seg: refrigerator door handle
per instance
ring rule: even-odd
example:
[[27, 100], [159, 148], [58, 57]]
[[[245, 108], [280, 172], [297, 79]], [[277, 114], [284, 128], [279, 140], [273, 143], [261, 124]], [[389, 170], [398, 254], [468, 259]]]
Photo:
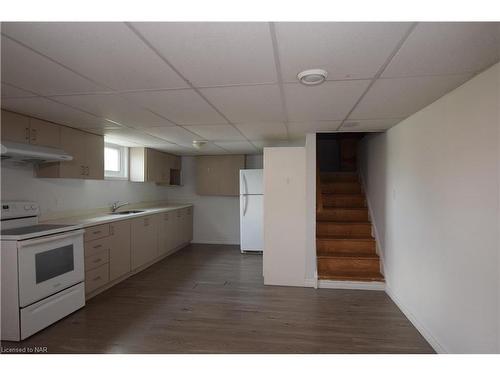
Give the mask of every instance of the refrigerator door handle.
[[244, 193], [245, 195], [248, 194], [248, 189], [247, 180], [245, 175], [243, 172], [242, 177], [243, 175], [244, 189]]
[[244, 198], [243, 211], [243, 216], [245, 216], [247, 210], [248, 204], [248, 196], [246, 195], [242, 195], [243, 200]]

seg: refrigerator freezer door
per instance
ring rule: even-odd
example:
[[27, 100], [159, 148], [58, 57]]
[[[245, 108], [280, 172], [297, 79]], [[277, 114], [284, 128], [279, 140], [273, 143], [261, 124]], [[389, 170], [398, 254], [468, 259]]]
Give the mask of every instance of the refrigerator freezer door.
[[251, 170], [240, 170], [240, 195], [247, 194], [263, 194], [263, 169], [253, 169]]
[[242, 251], [263, 251], [263, 195], [240, 195], [240, 224], [241, 242], [240, 246]]

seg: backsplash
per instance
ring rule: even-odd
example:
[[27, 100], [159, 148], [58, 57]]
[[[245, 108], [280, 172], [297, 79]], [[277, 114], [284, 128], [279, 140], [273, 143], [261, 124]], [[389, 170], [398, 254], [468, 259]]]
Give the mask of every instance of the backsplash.
[[44, 179], [34, 177], [32, 165], [15, 166], [2, 161], [1, 170], [1, 200], [31, 200], [40, 203], [41, 215], [49, 215], [55, 212], [83, 210], [88, 210], [105, 207], [118, 200], [133, 203], [167, 200], [168, 187], [160, 186], [153, 183], [140, 183], [125, 181], [101, 180], [53, 179]]

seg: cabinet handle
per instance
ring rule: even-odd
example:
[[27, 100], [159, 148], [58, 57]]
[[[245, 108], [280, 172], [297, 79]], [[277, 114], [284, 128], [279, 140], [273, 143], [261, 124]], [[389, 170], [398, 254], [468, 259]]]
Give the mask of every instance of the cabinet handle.
[[30, 128], [26, 127], [25, 130], [25, 137], [26, 141], [28, 141], [29, 143], [30, 137]]
[[85, 166], [80, 166], [81, 170], [81, 175], [85, 175]]
[[86, 173], [85, 171], [85, 173], [88, 177], [89, 175], [89, 168], [87, 165], [85, 168]]
[[98, 276], [94, 278], [93, 281], [96, 281], [101, 279], [101, 276]]
[[110, 234], [113, 235], [114, 235], [114, 226], [110, 226]]
[[31, 140], [32, 142], [36, 142], [37, 138], [37, 130], [35, 129], [31, 129]]
[[93, 263], [98, 263], [102, 261], [102, 258], [99, 258], [95, 260], [94, 259]]
[[95, 246], [92, 248], [97, 249], [102, 247], [102, 244], [100, 244]]
[[99, 230], [97, 231], [93, 231], [93, 234], [96, 235], [101, 233], [103, 231]]

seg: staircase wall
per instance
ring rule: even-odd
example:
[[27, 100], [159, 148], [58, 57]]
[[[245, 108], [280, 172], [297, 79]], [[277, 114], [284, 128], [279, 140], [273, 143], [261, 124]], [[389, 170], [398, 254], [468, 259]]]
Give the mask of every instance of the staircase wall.
[[453, 353], [500, 353], [500, 311], [499, 182], [500, 178], [499, 147], [500, 68], [497, 64], [386, 132], [366, 137], [360, 144], [360, 167], [383, 258], [387, 292], [437, 351]]

